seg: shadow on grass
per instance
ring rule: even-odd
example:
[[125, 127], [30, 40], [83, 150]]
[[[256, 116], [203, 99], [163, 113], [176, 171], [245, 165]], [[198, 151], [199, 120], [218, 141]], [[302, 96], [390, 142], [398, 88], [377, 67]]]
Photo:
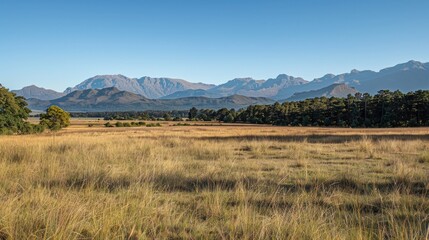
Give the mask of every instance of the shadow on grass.
[[223, 179], [204, 177], [200, 178], [194, 177], [181, 177], [169, 175], [161, 175], [156, 177], [151, 181], [156, 189], [164, 191], [173, 192], [175, 191], [192, 192], [204, 190], [208, 190], [212, 191], [217, 190], [231, 190], [235, 189], [240, 185], [245, 188], [249, 188], [257, 184], [257, 179], [247, 177], [239, 179]]
[[287, 183], [279, 184], [275, 182], [259, 180], [249, 176], [238, 178], [226, 178], [205, 176], [201, 177], [172, 174], [162, 174], [144, 179], [133, 178], [126, 176], [112, 176], [103, 172], [98, 173], [72, 175], [62, 179], [55, 179], [37, 183], [47, 188], [60, 187], [77, 190], [89, 188], [96, 190], [109, 191], [109, 192], [121, 189], [127, 189], [132, 185], [138, 185], [147, 184], [157, 190], [168, 192], [196, 192], [204, 190], [212, 191], [219, 190], [231, 191], [241, 187], [245, 189], [259, 191], [290, 193], [310, 192], [319, 193], [327, 193], [337, 191], [363, 195], [364, 194], [371, 194], [375, 191], [386, 193], [398, 192], [402, 194], [409, 194], [429, 197], [429, 190], [425, 181], [416, 181], [411, 179], [401, 178], [396, 178], [386, 182], [368, 183], [364, 183], [351, 178], [343, 177], [327, 180], [317, 180], [307, 183]]
[[131, 184], [131, 180], [125, 176], [119, 176], [115, 177], [111, 176], [103, 172], [98, 173], [90, 174], [77, 174], [69, 176], [64, 179], [57, 179], [46, 181], [41, 182], [41, 185], [48, 188], [57, 187], [61, 187], [69, 189], [79, 190], [88, 188], [92, 188], [96, 190], [102, 190], [110, 192], [120, 189], [124, 189], [129, 188]]
[[376, 141], [381, 140], [400, 140], [404, 141], [415, 140], [429, 140], [429, 134], [416, 135], [410, 134], [392, 134], [358, 135], [344, 135], [322, 134], [314, 134], [312, 135], [294, 135], [286, 136], [288, 135], [266, 136], [253, 135], [237, 136], [215, 136], [201, 137], [196, 139], [215, 141], [223, 141], [227, 140], [244, 141], [259, 141], [263, 140], [283, 142], [301, 142], [305, 141], [309, 143], [342, 143], [352, 141], [356, 141], [360, 140], [364, 137], [370, 140]]
[[313, 183], [307, 183], [303, 184], [297, 183], [279, 184], [277, 189], [286, 192], [328, 192], [337, 191], [348, 192], [356, 194], [370, 194], [376, 191], [386, 193], [399, 192], [403, 194], [408, 194], [425, 196], [429, 196], [429, 191], [426, 186], [427, 183], [423, 181], [416, 181], [400, 178], [392, 179], [386, 182], [370, 183], [363, 183], [349, 178], [343, 177], [343, 178], [321, 181], [317, 181]]

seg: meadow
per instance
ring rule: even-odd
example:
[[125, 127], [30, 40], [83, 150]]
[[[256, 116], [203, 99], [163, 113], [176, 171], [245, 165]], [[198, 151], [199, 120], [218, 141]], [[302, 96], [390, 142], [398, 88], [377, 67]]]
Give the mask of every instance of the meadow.
[[93, 119], [73, 119], [71, 126], [56, 133], [18, 136], [0, 136], [0, 239], [395, 239], [429, 239], [429, 128], [361, 129], [337, 128], [278, 127], [265, 125], [213, 124], [200, 123], [194, 126], [179, 126], [166, 122], [157, 127], [105, 128], [104, 121]]

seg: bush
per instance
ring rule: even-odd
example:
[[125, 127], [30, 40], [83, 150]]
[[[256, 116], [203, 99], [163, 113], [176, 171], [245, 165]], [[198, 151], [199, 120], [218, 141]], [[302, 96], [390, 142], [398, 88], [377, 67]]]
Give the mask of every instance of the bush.
[[143, 126], [147, 124], [144, 122], [132, 122], [131, 124], [135, 126]]
[[109, 122], [108, 122], [103, 125], [106, 127], [114, 127], [114, 125], [113, 125]]
[[178, 123], [173, 126], [191, 126], [191, 124], [187, 123]]
[[146, 125], [146, 123], [141, 121], [139, 122], [123, 122], [125, 123], [120, 122], [116, 122], [114, 126], [119, 127], [135, 127], [142, 126]]
[[145, 125], [147, 126], [145, 127], [161, 127], [161, 124], [159, 123], [154, 124], [156, 123], [150, 123]]

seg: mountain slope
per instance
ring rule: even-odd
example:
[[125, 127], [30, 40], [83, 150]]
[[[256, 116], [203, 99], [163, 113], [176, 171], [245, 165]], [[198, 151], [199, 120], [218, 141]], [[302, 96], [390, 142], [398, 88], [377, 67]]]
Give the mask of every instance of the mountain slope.
[[64, 94], [53, 90], [38, 87], [34, 85], [30, 85], [19, 90], [11, 90], [19, 96], [23, 96], [27, 99], [31, 98], [35, 98], [43, 100], [49, 100], [58, 98], [64, 96]]
[[298, 101], [307, 99], [311, 98], [322, 97], [322, 96], [327, 97], [339, 97], [343, 98], [350, 94], [353, 95], [357, 93], [356, 89], [352, 88], [347, 85], [343, 83], [338, 83], [340, 84], [333, 84], [327, 87], [318, 90], [314, 90], [303, 92], [296, 93], [292, 96], [289, 98], [285, 100], [290, 101]]
[[78, 90], [60, 98], [48, 101], [44, 101], [36, 99], [28, 99], [30, 109], [35, 110], [43, 110], [52, 105], [56, 105], [68, 111], [132, 111], [155, 110], [186, 110], [192, 107], [217, 109], [222, 108], [240, 108], [255, 104], [269, 104], [275, 101], [265, 98], [260, 98], [241, 96], [236, 95], [222, 98], [192, 97], [175, 99], [149, 99], [137, 94], [119, 90], [114, 87], [109, 88]]
[[97, 75], [97, 76], [90, 78], [75, 86], [75, 87], [66, 89], [65, 93], [70, 93], [76, 90], [95, 89], [101, 89], [111, 87], [115, 87], [121, 90], [139, 94], [148, 98], [155, 99], [180, 91], [191, 89], [209, 89], [215, 85], [200, 83], [191, 83], [181, 79], [165, 78], [159, 78], [143, 77], [139, 79], [131, 78], [121, 75]]

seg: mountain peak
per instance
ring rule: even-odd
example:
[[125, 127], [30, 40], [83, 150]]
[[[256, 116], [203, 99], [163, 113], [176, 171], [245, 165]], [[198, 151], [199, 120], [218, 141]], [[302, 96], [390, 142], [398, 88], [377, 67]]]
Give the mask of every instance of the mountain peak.
[[399, 71], [419, 70], [427, 70], [424, 64], [418, 61], [412, 60], [409, 61], [405, 63], [398, 64], [392, 67], [387, 68], [380, 70], [380, 73], [387, 74], [393, 73]]
[[337, 75], [335, 75], [331, 73], [327, 73], [329, 74], [325, 74], [322, 78], [332, 78], [336, 76]]
[[421, 64], [421, 62], [413, 60], [410, 60], [406, 63], [411, 64]]
[[45, 88], [39, 87], [33, 84], [32, 85], [26, 86], [21, 89], [42, 89], [47, 90]]
[[413, 68], [424, 69], [425, 67], [423, 63], [418, 61], [412, 60], [411, 60], [406, 63], [404, 64], [407, 66], [411, 68]]
[[278, 79], [288, 79], [292, 77], [286, 74], [280, 74], [275, 78]]

